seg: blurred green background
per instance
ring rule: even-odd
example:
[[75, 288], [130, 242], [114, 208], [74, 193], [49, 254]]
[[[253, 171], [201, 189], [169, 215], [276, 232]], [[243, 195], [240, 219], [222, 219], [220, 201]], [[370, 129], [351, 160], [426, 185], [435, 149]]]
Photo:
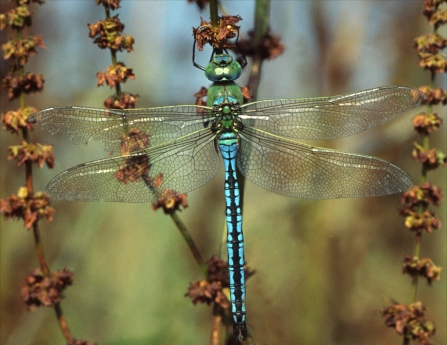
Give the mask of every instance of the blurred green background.
[[[406, 303], [410, 295], [410, 278], [400, 273], [403, 255], [412, 252], [413, 237], [402, 225], [403, 219], [397, 216], [400, 195], [373, 198], [316, 201], [300, 200], [278, 195], [247, 183], [244, 216], [246, 259], [256, 273], [247, 283], [248, 320], [258, 344], [401, 344], [401, 339], [383, 324], [379, 311], [393, 301]], [[202, 305], [194, 306], [184, 295], [190, 282], [203, 277], [172, 221], [160, 211], [153, 212], [150, 204], [79, 203], [53, 201], [57, 212], [51, 224], [41, 223], [44, 247], [52, 270], [66, 268], [75, 272], [73, 286], [68, 288], [62, 305], [74, 337], [104, 344], [208, 344], [211, 326], [211, 308]], [[429, 74], [420, 70], [412, 46], [413, 38], [431, 31], [422, 16], [422, 1], [271, 1], [271, 26], [286, 46], [286, 52], [277, 59], [265, 63], [258, 99], [312, 97], [352, 92], [384, 85], [418, 86], [428, 84]], [[124, 85], [124, 91], [140, 94], [139, 107], [195, 103], [193, 94], [210, 83], [191, 63], [192, 28], [210, 15], [183, 1], [124, 1], [117, 13], [126, 27], [124, 33], [136, 38], [134, 53], [118, 53], [118, 59], [133, 68], [137, 79]], [[28, 104], [41, 108], [59, 105], [72, 105], [102, 107], [102, 101], [114, 91], [96, 87], [96, 72], [110, 65], [110, 52], [96, 48], [88, 37], [87, 24], [104, 18], [104, 10], [92, 1], [48, 1], [42, 6], [31, 6], [34, 13], [32, 34], [43, 34], [47, 49], [40, 51], [25, 68], [45, 76], [45, 91], [27, 98]], [[0, 343], [6, 345], [64, 344], [53, 311], [47, 307], [28, 313], [19, 296], [24, 277], [38, 265], [33, 247], [33, 237], [20, 223], [1, 220], [1, 278]], [[381, 157], [405, 169], [418, 181], [421, 167], [411, 158], [412, 142], [419, 139], [412, 130], [410, 113], [383, 126], [349, 138], [313, 144]], [[224, 227], [223, 170], [209, 184], [187, 195], [190, 207], [181, 214], [205, 258], [218, 253]], [[51, 136], [37, 128], [31, 137], [36, 141], [54, 144], [58, 165], [53, 171], [35, 169], [35, 189], [43, 190], [47, 182], [58, 173], [79, 163], [108, 156], [97, 144], [74, 146], [64, 136]], [[443, 273], [442, 279], [431, 287], [421, 280], [417, 297], [426, 305], [428, 315], [438, 328], [434, 340], [439, 344], [446, 343], [446, 279]], [[18, 137], [1, 132], [1, 197], [6, 198], [24, 184], [24, 169], [7, 160], [6, 146], [16, 144]], [[446, 227], [433, 235], [423, 236], [422, 256], [430, 256], [437, 265], [446, 266]], [[242, 16], [241, 28], [242, 38], [253, 26], [254, 1], [222, 1], [229, 13]], [[446, 190], [445, 169], [429, 174], [429, 179]], [[438, 132], [433, 135], [433, 145], [446, 151], [446, 137]], [[447, 203], [443, 202], [435, 212], [445, 221]], [[1, 111], [18, 107], [8, 103], [2, 91]], [[209, 51], [198, 56], [204, 65], [209, 58]], [[249, 66], [238, 83], [245, 86]], [[8, 66], [2, 62], [2, 77]], [[445, 76], [438, 81], [447, 85]]]

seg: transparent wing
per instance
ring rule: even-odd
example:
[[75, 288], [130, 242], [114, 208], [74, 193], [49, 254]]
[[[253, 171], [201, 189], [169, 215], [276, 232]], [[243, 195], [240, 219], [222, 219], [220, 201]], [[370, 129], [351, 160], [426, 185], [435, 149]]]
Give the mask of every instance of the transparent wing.
[[39, 123], [51, 133], [54, 134], [59, 132], [69, 134], [70, 142], [77, 144], [85, 144], [92, 139], [103, 142], [106, 151], [118, 151], [120, 147], [120, 137], [128, 134], [129, 130], [136, 129], [150, 135], [150, 145], [155, 146], [164, 142], [174, 139], [203, 128], [203, 123], [209, 120], [209, 107], [190, 105], [175, 106], [133, 109], [103, 109], [80, 107], [55, 107], [42, 110], [33, 114], [28, 120], [33, 123]]
[[256, 129], [245, 127], [244, 131], [240, 133], [241, 144], [237, 162], [240, 170], [249, 181], [261, 187], [274, 192], [298, 198], [317, 199], [325, 199], [375, 196], [397, 193], [409, 189], [413, 184], [411, 177], [404, 171], [393, 164], [377, 158], [361, 155], [345, 153], [333, 150], [315, 147], [284, 139]]
[[53, 198], [74, 201], [90, 201], [101, 200], [117, 202], [152, 202], [172, 196], [172, 193], [186, 193], [200, 187], [211, 179], [216, 173], [219, 167], [219, 157], [214, 146], [214, 135], [207, 129], [203, 129], [161, 145], [135, 152], [129, 155], [102, 159], [78, 165], [63, 172], [51, 180], [47, 187], [47, 191]]
[[351, 94], [331, 97], [304, 99], [282, 99], [268, 100], [251, 103], [242, 106], [242, 113], [241, 117], [246, 124], [274, 134], [297, 139], [327, 139], [344, 137], [352, 135], [386, 122], [395, 116], [410, 110], [420, 105], [426, 97], [421, 91], [406, 87], [390, 86], [367, 90]]

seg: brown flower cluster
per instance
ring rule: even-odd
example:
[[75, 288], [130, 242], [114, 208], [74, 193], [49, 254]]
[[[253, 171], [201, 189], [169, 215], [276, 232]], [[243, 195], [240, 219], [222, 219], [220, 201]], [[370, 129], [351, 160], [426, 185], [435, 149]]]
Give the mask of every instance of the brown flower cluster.
[[403, 264], [402, 265], [402, 270], [404, 274], [408, 274], [411, 276], [420, 276], [426, 278], [429, 285], [434, 280], [440, 280], [440, 273], [442, 269], [441, 267], [437, 266], [433, 263], [431, 259], [427, 258], [419, 258], [412, 255], [405, 255]]
[[28, 38], [15, 39], [13, 38], [6, 43], [2, 45], [3, 54], [4, 60], [10, 59], [14, 59], [18, 65], [18, 66], [15, 66], [15, 70], [19, 66], [24, 66], [28, 61], [29, 57], [37, 53], [36, 48], [46, 48], [41, 35]]
[[66, 269], [59, 271], [54, 271], [51, 275], [51, 277], [45, 277], [40, 268], [36, 268], [32, 273], [25, 278], [25, 284], [21, 291], [23, 299], [29, 310], [32, 310], [41, 306], [51, 307], [59, 303], [63, 297], [63, 292], [67, 286], [71, 285], [73, 281], [73, 273]]
[[135, 75], [133, 73], [132, 68], [127, 68], [123, 63], [119, 62], [114, 66], [109, 66], [106, 72], [100, 71], [97, 73], [97, 77], [98, 81], [97, 86], [102, 86], [104, 82], [111, 87], [115, 87], [119, 83], [124, 83], [128, 79], [135, 79]]
[[423, 92], [426, 96], [426, 98], [423, 103], [423, 104], [427, 104], [434, 105], [441, 104], [446, 105], [447, 103], [447, 91], [444, 90], [440, 88], [436, 88], [434, 89], [429, 86], [421, 86], [423, 87], [419, 87], [419, 90]]
[[117, 14], [116, 16], [107, 18], [104, 20], [100, 20], [93, 24], [88, 24], [89, 30], [89, 37], [94, 39], [94, 43], [98, 45], [102, 49], [108, 48], [117, 51], [127, 50], [129, 52], [133, 50], [134, 38], [128, 35], [124, 36], [121, 34], [125, 26], [120, 21]]
[[138, 100], [139, 96], [139, 95], [129, 93], [125, 92], [121, 92], [121, 96], [119, 96], [115, 94], [111, 96], [110, 96], [104, 101], [104, 105], [106, 108], [113, 109], [128, 109], [135, 108], [136, 101]]
[[447, 43], [446, 39], [440, 35], [429, 33], [428, 35], [420, 36], [414, 39], [414, 46], [417, 52], [421, 52], [434, 54], [437, 53], [445, 47]]
[[443, 122], [441, 118], [436, 114], [435, 113], [431, 113], [421, 112], [413, 118], [413, 124], [414, 128], [420, 135], [424, 135], [429, 134], [436, 130], [438, 130], [440, 126]]
[[40, 218], [44, 218], [48, 221], [51, 221], [56, 210], [50, 206], [49, 196], [42, 192], [38, 192], [31, 196], [28, 193], [28, 189], [25, 187], [21, 187], [16, 195], [11, 195], [5, 200], [0, 198], [0, 212], [8, 219], [16, 218], [24, 220], [24, 226], [29, 230]]
[[132, 156], [125, 159], [125, 163], [121, 165], [119, 169], [114, 174], [115, 178], [120, 182], [125, 184], [130, 183], [137, 181], [141, 179], [145, 180], [149, 180], [148, 173], [149, 175], [150, 167], [149, 159], [147, 155], [140, 155], [136, 156]]
[[[443, 11], [437, 11], [430, 15], [429, 22], [429, 24], [434, 26], [436, 28], [447, 23], [447, 11], [445, 10]], [[439, 0], [437, 1], [440, 2]]]
[[225, 309], [229, 308], [229, 302], [224, 293], [223, 288], [229, 288], [228, 268], [228, 264], [222, 260], [212, 256], [207, 263], [207, 274], [208, 276], [206, 280], [202, 280], [191, 283], [185, 296], [189, 296], [194, 304], [205, 303], [208, 305], [214, 303]]
[[[149, 179], [148, 175], [150, 170], [149, 159], [147, 155], [140, 155], [136, 156], [130, 156], [125, 159], [125, 162], [115, 174], [115, 177], [121, 182], [125, 184], [137, 181], [141, 178], [145, 179]], [[131, 128], [127, 136], [123, 135], [120, 139], [120, 152], [123, 156], [127, 156], [134, 152], [136, 152], [145, 148], [149, 147], [149, 137], [146, 133], [142, 132], [137, 129]]]
[[406, 208], [400, 211], [399, 214], [405, 217], [405, 226], [412, 231], [419, 233], [425, 232], [430, 234], [434, 230], [439, 229], [441, 225], [439, 218], [435, 217], [434, 213], [430, 211], [425, 211], [421, 212], [410, 210]]
[[439, 229], [441, 225], [439, 218], [435, 217], [434, 212], [428, 211], [428, 207], [432, 204], [437, 206], [443, 198], [440, 188], [436, 186], [433, 186], [427, 182], [420, 186], [415, 186], [403, 194], [401, 202], [406, 205], [404, 208], [399, 210], [399, 214], [405, 218], [404, 224], [408, 229], [417, 233], [421, 233], [424, 232], [429, 233], [436, 229]]
[[[180, 207], [186, 208], [188, 207], [187, 198], [187, 194], [181, 194], [170, 189], [167, 189], [162, 192], [159, 197], [158, 201], [152, 204], [152, 208], [154, 211], [160, 208], [162, 208], [165, 214], [170, 214], [180, 209]], [[162, 174], [159, 174], [151, 183], [155, 185], [162, 181]]]
[[409, 207], [414, 208], [420, 205], [424, 208], [426, 208], [431, 204], [438, 206], [440, 201], [444, 199], [440, 188], [426, 181], [423, 185], [419, 186], [414, 186], [410, 189], [408, 191], [404, 192], [402, 197], [401, 202]]
[[434, 26], [436, 30], [440, 25], [445, 24], [447, 23], [447, 11], [444, 10], [444, 11], [440, 9], [441, 4], [446, 1], [444, 0], [424, 0], [424, 9], [423, 13], [426, 17], [430, 25]]
[[393, 304], [392, 306], [385, 308], [382, 312], [382, 316], [385, 320], [386, 327], [387, 326], [395, 329], [397, 333], [405, 336], [414, 340], [418, 340], [423, 345], [430, 345], [434, 343], [429, 339], [435, 332], [435, 327], [427, 318], [425, 314], [425, 308], [419, 301], [408, 305], [402, 304]]
[[[216, 257], [211, 257], [207, 262], [207, 279], [193, 282], [191, 283], [185, 296], [189, 296], [194, 304], [203, 303], [209, 305], [213, 303], [224, 309], [228, 309], [230, 305], [225, 293], [224, 294], [224, 289], [229, 289], [228, 263]], [[246, 280], [256, 272], [250, 270], [246, 265], [245, 272]]]
[[240, 27], [236, 25], [242, 18], [239, 16], [224, 16], [219, 18], [218, 28], [214, 29], [211, 24], [211, 22], [208, 22], [202, 19], [199, 28], [193, 28], [193, 35], [197, 44], [198, 49], [202, 51], [204, 45], [209, 44], [214, 48], [219, 50], [230, 48], [234, 48], [234, 42], [228, 41], [233, 38], [238, 37], [239, 29]]
[[42, 0], [32, 0], [34, 1], [26, 0], [19, 0], [17, 5], [19, 5], [5, 13], [0, 14], [0, 30], [2, 30], [7, 26], [15, 30], [22, 29], [28, 27], [32, 24], [32, 14], [26, 5], [30, 4], [32, 2], [41, 4], [45, 2]]
[[10, 72], [2, 79], [2, 87], [8, 91], [8, 99], [12, 100], [18, 97], [23, 93], [27, 94], [40, 91], [43, 89], [44, 80], [42, 75], [28, 72], [22, 77], [16, 75], [12, 72]]
[[3, 129], [9, 131], [13, 134], [17, 134], [20, 129], [32, 129], [32, 126], [27, 120], [30, 115], [37, 111], [37, 109], [33, 107], [25, 107], [24, 109], [20, 108], [15, 111], [11, 110], [1, 114], [1, 120]]
[[419, 60], [419, 66], [431, 71], [441, 73], [445, 73], [447, 69], [447, 60], [440, 50], [444, 49], [447, 45], [447, 40], [439, 34], [428, 34], [417, 37], [414, 41], [414, 46], [418, 54]]
[[96, 0], [96, 4], [99, 5], [103, 5], [106, 9], [110, 9], [114, 10], [120, 8], [120, 0]]
[[[195, 105], [201, 106], [205, 106], [207, 105], [207, 101], [203, 99], [206, 97], [207, 97], [208, 91], [207, 93], [207, 88], [203, 87], [201, 87], [201, 89], [196, 93], [193, 96], [196, 98]], [[204, 109], [200, 108], [199, 107], [199, 112], [203, 112]]]
[[214, 303], [225, 309], [229, 308], [229, 302], [225, 295], [222, 291], [222, 286], [221, 282], [216, 281], [210, 282], [206, 280], [202, 280], [191, 283], [187, 293], [184, 295], [190, 297], [193, 304], [204, 303], [208, 305]]
[[120, 139], [120, 151], [121, 155], [127, 155], [131, 153], [136, 152], [149, 147], [150, 143], [148, 134], [135, 128], [131, 128], [127, 136], [123, 135]]
[[254, 31], [250, 31], [248, 34], [250, 39], [244, 39], [239, 42], [242, 52], [246, 56], [253, 56], [258, 53], [262, 59], [267, 59], [269, 60], [274, 59], [283, 53], [285, 49], [285, 45], [280, 42], [280, 38], [278, 35], [274, 35], [267, 33], [261, 40], [260, 44], [256, 48], [253, 44], [254, 40]]
[[43, 145], [39, 143], [28, 143], [25, 141], [23, 141], [18, 145], [9, 146], [8, 149], [10, 153], [8, 159], [13, 160], [13, 159], [17, 160], [19, 166], [27, 161], [36, 162], [40, 168], [45, 163], [49, 169], [54, 167], [54, 162], [53, 145]]
[[414, 143], [414, 147], [412, 151], [412, 155], [414, 159], [418, 160], [423, 165], [426, 170], [431, 170], [436, 169], [439, 167], [447, 164], [447, 156], [441, 151], [434, 148], [425, 149], [423, 146], [417, 143]]

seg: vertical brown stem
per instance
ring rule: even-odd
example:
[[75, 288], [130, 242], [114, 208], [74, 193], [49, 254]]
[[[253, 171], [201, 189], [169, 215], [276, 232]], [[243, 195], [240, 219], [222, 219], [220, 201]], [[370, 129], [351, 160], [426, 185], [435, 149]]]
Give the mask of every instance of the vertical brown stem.
[[50, 277], [51, 273], [45, 258], [41, 240], [41, 238], [39, 226], [37, 222], [36, 221], [33, 225], [33, 231], [35, 246], [36, 254], [39, 262], [40, 268], [41, 268], [43, 273], [46, 277]]

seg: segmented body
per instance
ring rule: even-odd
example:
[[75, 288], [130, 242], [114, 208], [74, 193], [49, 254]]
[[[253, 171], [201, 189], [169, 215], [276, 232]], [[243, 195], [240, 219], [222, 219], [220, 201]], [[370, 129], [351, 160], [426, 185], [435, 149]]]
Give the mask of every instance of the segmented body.
[[216, 82], [210, 89], [208, 96], [208, 105], [212, 106], [214, 113], [216, 117], [211, 127], [212, 131], [217, 134], [216, 138], [219, 150], [224, 161], [225, 173], [225, 181], [224, 188], [226, 204], [227, 242], [228, 264], [231, 309], [234, 325], [234, 336], [243, 341], [247, 337], [245, 296], [245, 273], [244, 244], [242, 228], [242, 216], [240, 191], [236, 173], [236, 166], [239, 144], [238, 132], [243, 130], [243, 125], [237, 116], [242, 100], [242, 95], [239, 87], [232, 82], [228, 82], [234, 75], [223, 73], [221, 75], [224, 81]]

